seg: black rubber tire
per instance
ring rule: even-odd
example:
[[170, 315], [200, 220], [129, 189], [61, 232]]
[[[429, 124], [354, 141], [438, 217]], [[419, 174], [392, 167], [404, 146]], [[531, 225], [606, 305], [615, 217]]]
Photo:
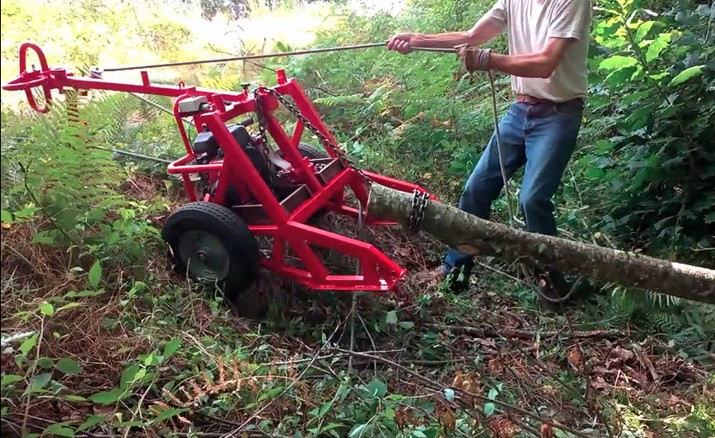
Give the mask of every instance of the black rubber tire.
[[[183, 275], [188, 275], [193, 280], [208, 286], [217, 286], [222, 292], [225, 298], [232, 302], [243, 291], [253, 284], [259, 274], [259, 260], [260, 256], [258, 242], [244, 221], [229, 208], [214, 203], [199, 201], [183, 206], [170, 215], [162, 230], [162, 238], [169, 246], [172, 260], [177, 270]], [[191, 262], [183, 257], [181, 244], [182, 236], [186, 238], [187, 234], [199, 232], [220, 242], [224, 255], [228, 257], [227, 261], [223, 262], [225, 273], [217, 275], [215, 279], [208, 280], [197, 278], [195, 273], [186, 271]], [[197, 258], [199, 265], [204, 261]]]
[[314, 159], [329, 158], [329, 155], [325, 151], [314, 146], [304, 143], [299, 143], [297, 148], [302, 157], [306, 157], [310, 159]]

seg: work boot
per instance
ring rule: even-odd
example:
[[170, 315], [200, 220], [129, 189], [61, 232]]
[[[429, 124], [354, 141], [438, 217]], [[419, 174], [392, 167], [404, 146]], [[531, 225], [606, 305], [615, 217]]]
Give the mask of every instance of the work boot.
[[420, 285], [424, 285], [430, 289], [434, 288], [438, 290], [441, 286], [451, 293], [459, 293], [463, 292], [468, 288], [469, 282], [469, 275], [464, 273], [458, 268], [449, 269], [447, 266], [442, 265], [434, 269], [417, 275], [415, 279]]
[[[540, 302], [542, 309], [548, 312], [552, 312], [562, 314], [565, 305], [570, 297], [566, 298], [571, 290], [571, 286], [560, 271], [554, 269], [548, 270], [543, 270], [538, 267], [535, 271]], [[565, 301], [560, 301], [566, 299]]]
[[442, 283], [448, 291], [455, 294], [459, 294], [465, 292], [469, 287], [469, 282], [471, 274], [471, 270], [466, 267], [457, 267], [449, 268], [444, 265], [441, 269]]

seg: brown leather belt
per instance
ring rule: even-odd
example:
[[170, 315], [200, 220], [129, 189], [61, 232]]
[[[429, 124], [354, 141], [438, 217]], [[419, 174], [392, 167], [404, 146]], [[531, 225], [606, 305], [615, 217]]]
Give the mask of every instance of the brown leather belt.
[[537, 98], [529, 95], [518, 94], [516, 97], [516, 101], [522, 103], [534, 104], [545, 103], [555, 103], [551, 101], [550, 100]]
[[[558, 103], [550, 100], [538, 98], [529, 95], [517, 94], [516, 97], [516, 101], [520, 103], [535, 104], [554, 104]], [[569, 101], [561, 102], [560, 103], [565, 103], [575, 101], [582, 101], [582, 98], [575, 98]]]

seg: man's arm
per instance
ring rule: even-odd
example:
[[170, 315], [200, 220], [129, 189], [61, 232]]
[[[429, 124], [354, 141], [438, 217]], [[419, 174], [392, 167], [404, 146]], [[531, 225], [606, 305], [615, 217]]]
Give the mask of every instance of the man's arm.
[[405, 33], [395, 35], [388, 41], [387, 46], [389, 50], [396, 50], [403, 54], [410, 53], [413, 47], [446, 48], [453, 48], [460, 45], [466, 44], [472, 46], [480, 46], [491, 40], [500, 34], [506, 26], [506, 13], [502, 0], [498, 0], [490, 11], [483, 15], [472, 28], [466, 31], [452, 32], [448, 32], [437, 34]]
[[487, 54], [477, 49], [474, 53], [464, 52], [471, 57], [465, 62], [470, 70], [484, 70], [491, 69], [518, 77], [535, 78], [547, 78], [551, 76], [560, 63], [567, 48], [570, 44], [579, 39], [588, 38], [592, 15], [592, 4], [590, 0], [560, 0], [553, 15], [550, 19], [546, 45], [539, 51], [534, 53], [518, 55]]
[[497, 36], [502, 32], [503, 27], [490, 16], [483, 16], [472, 28], [466, 31], [458, 32], [450, 32], [438, 34], [415, 34], [411, 42], [411, 46], [418, 47], [451, 48], [464, 44], [472, 46], [480, 46], [488, 42]]
[[519, 77], [530, 78], [547, 78], [551, 76], [556, 68], [559, 64], [568, 45], [575, 40], [568, 38], [549, 38], [543, 49], [539, 52], [535, 53], [520, 55], [513, 55], [491, 54], [489, 58], [488, 69], [499, 71], [503, 73]]

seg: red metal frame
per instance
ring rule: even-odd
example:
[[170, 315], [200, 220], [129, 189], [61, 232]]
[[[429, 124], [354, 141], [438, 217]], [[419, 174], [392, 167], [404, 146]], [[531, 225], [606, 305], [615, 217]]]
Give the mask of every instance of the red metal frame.
[[[370, 244], [311, 226], [304, 223], [316, 212], [326, 209], [357, 217], [357, 209], [344, 205], [344, 188], [350, 187], [361, 204], [366, 206], [369, 188], [359, 173], [351, 167], [343, 168], [325, 183], [319, 179], [310, 160], [303, 158], [297, 148], [305, 128], [299, 120], [292, 135], [288, 135], [273, 114], [280, 104], [270, 93], [261, 92], [261, 105], [267, 125], [267, 132], [282, 152], [283, 158], [292, 165], [291, 178], [309, 189], [310, 197], [291, 211], [286, 210], [227, 128], [228, 122], [242, 115], [256, 112], [254, 96], [246, 90], [235, 92], [201, 89], [196, 87], [155, 85], [150, 82], [146, 71], [141, 72], [141, 84], [108, 81], [97, 75], [78, 77], [62, 68], [49, 68], [42, 50], [35, 43], [25, 42], [19, 48], [20, 75], [2, 87], [7, 90], [24, 91], [32, 108], [41, 113], [48, 113], [52, 89], [105, 90], [166, 96], [174, 98], [174, 114], [180, 134], [186, 149], [186, 154], [168, 166], [168, 173], [182, 175], [187, 196], [191, 202], [199, 199], [189, 174], [207, 174], [219, 183], [214, 194], [201, 199], [223, 205], [230, 185], [238, 189], [242, 197], [250, 196], [263, 207], [271, 223], [248, 225], [255, 235], [273, 237], [273, 255], [261, 259], [262, 266], [314, 289], [380, 291], [390, 290], [407, 271]], [[224, 155], [223, 159], [206, 164], [195, 164], [196, 158], [178, 108], [183, 100], [204, 95], [210, 104], [208, 109], [191, 115], [196, 129], [206, 126], [212, 133]], [[333, 143], [337, 142], [297, 82], [279, 69], [277, 73], [277, 85], [272, 89], [283, 95], [290, 96], [303, 116]], [[332, 275], [313, 250], [317, 246], [337, 251], [360, 260], [361, 275]], [[402, 191], [425, 190], [415, 184], [369, 172], [363, 172], [375, 182]], [[287, 265], [284, 256], [287, 243], [303, 263], [304, 269]], [[27, 71], [27, 50], [33, 50], [39, 58], [40, 68]], [[47, 104], [41, 108], [33, 97], [32, 89], [41, 87]], [[374, 220], [368, 213], [365, 217], [366, 224], [389, 225], [394, 223]], [[330, 158], [338, 158], [333, 150], [323, 145]]]

